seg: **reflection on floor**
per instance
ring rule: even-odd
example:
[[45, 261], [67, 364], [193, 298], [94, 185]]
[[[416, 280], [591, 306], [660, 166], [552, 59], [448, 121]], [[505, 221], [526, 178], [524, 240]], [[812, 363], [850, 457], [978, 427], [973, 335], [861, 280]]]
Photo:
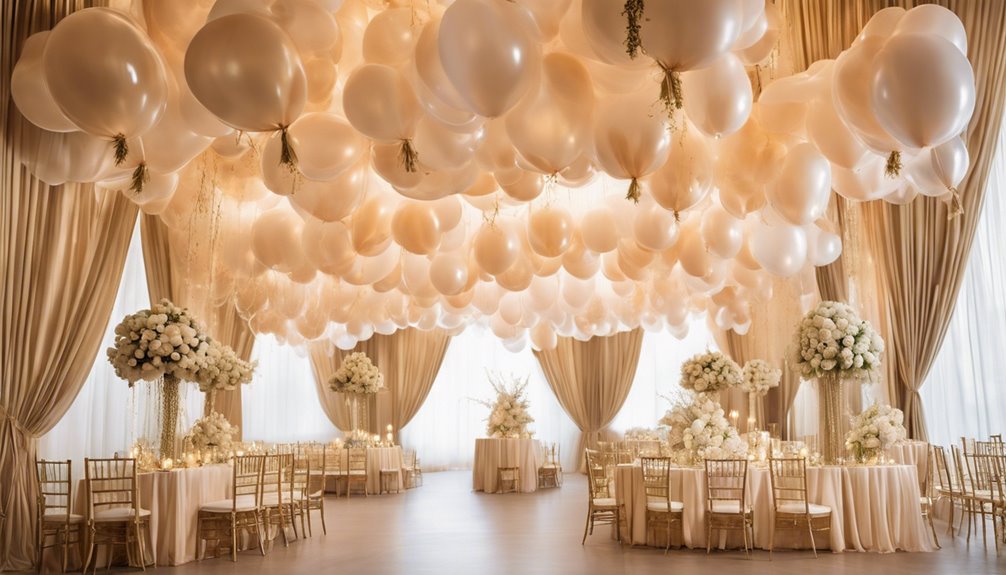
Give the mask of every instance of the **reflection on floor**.
[[945, 523], [936, 524], [943, 549], [932, 553], [867, 554], [863, 553], [822, 554], [816, 561], [809, 551], [776, 552], [771, 562], [767, 552], [754, 552], [748, 560], [742, 551], [715, 552], [707, 557], [704, 551], [672, 550], [666, 557], [661, 549], [618, 546], [605, 526], [580, 546], [586, 506], [585, 477], [568, 473], [563, 487], [530, 494], [489, 495], [471, 492], [471, 472], [426, 473], [425, 486], [397, 495], [327, 499], [328, 534], [324, 537], [316, 520], [314, 538], [293, 541], [287, 549], [277, 543], [265, 558], [254, 551], [241, 552], [237, 564], [222, 558], [146, 571], [173, 575], [269, 573], [300, 574], [343, 573], [354, 574], [555, 574], [578, 573], [619, 574], [723, 572], [730, 569], [747, 574], [882, 574], [886, 575], [938, 573], [952, 575], [1006, 573], [1006, 551], [997, 560], [990, 534], [988, 550], [973, 540], [969, 550], [962, 538], [948, 539]]

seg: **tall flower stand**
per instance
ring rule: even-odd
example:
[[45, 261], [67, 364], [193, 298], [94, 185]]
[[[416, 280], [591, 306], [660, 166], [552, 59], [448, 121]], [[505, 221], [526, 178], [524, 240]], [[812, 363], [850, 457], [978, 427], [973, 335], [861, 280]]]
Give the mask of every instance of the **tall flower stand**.
[[830, 375], [818, 378], [820, 419], [819, 420], [819, 444], [825, 464], [836, 464], [839, 458], [845, 456], [844, 439], [844, 432], [848, 419], [848, 412], [843, 380], [837, 376]]
[[346, 403], [350, 416], [351, 428], [353, 431], [360, 430], [369, 430], [369, 407], [366, 394], [346, 394]]
[[161, 388], [162, 395], [161, 408], [160, 459], [177, 459], [177, 430], [180, 400], [180, 381], [173, 374], [164, 374], [162, 381]]
[[753, 391], [748, 394], [749, 411], [748, 414], [748, 427], [747, 431], [750, 432], [757, 431], [761, 429], [759, 424], [758, 411], [759, 413], [758, 404], [759, 395]]

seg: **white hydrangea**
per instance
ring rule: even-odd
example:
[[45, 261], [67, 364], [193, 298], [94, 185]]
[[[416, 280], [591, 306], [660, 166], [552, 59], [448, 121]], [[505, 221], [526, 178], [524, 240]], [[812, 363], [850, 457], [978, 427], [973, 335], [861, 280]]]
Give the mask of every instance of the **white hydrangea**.
[[511, 383], [505, 382], [499, 374], [489, 373], [489, 379], [496, 393], [496, 401], [478, 401], [482, 404], [490, 408], [491, 412], [487, 419], [487, 434], [491, 437], [511, 438], [516, 437], [526, 437], [530, 435], [527, 429], [528, 424], [533, 423], [534, 419], [529, 414], [529, 403], [525, 396], [525, 392], [529, 377], [525, 377], [523, 381], [511, 375]]
[[671, 449], [685, 455], [690, 460], [744, 458], [747, 454], [747, 444], [740, 437], [736, 428], [729, 423], [720, 404], [707, 395], [693, 393], [686, 395], [672, 406], [660, 420], [660, 424], [668, 427], [668, 442]]
[[720, 391], [742, 384], [742, 377], [741, 368], [731, 359], [720, 352], [706, 352], [692, 357], [681, 365], [681, 388], [699, 393]]
[[755, 359], [747, 362], [743, 368], [743, 377], [742, 388], [745, 392], [757, 394], [759, 396], [765, 396], [770, 389], [778, 386], [781, 378], [781, 370], [777, 368], [773, 368], [766, 360]]
[[223, 456], [232, 450], [234, 437], [238, 431], [238, 427], [234, 426], [221, 414], [215, 411], [196, 421], [186, 437], [186, 441], [197, 451], [215, 451]]
[[822, 301], [801, 320], [795, 333], [792, 351], [793, 360], [802, 377], [808, 379], [834, 374], [842, 378], [863, 381], [873, 381], [881, 367], [880, 355], [884, 350], [884, 342], [868, 321], [861, 320], [850, 306], [841, 302]]
[[183, 381], [198, 381], [198, 371], [200, 367], [200, 357], [208, 352], [211, 342], [202, 325], [189, 315], [188, 310], [175, 305], [166, 298], [151, 307], [126, 316], [115, 328], [115, 345], [107, 350], [107, 356], [117, 375], [132, 384], [140, 380], [153, 381], [168, 373]]
[[251, 382], [256, 363], [245, 361], [239, 358], [232, 348], [213, 340], [208, 347], [201, 350], [197, 355], [197, 382], [201, 391], [207, 393], [213, 391], [234, 390], [240, 385]]
[[328, 382], [330, 389], [336, 392], [355, 394], [376, 394], [385, 385], [383, 376], [367, 355], [361, 352], [353, 352], [346, 357], [341, 365], [332, 376]]
[[846, 437], [846, 449], [851, 450], [857, 459], [867, 459], [875, 456], [890, 447], [905, 440], [907, 436], [907, 432], [904, 426], [904, 414], [901, 410], [886, 404], [875, 404], [870, 407], [860, 414], [851, 418], [851, 429]]

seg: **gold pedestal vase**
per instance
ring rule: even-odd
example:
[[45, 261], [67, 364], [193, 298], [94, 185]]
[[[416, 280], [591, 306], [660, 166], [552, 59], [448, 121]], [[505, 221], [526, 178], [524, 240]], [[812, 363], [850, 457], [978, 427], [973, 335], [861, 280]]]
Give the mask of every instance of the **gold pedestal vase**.
[[844, 383], [841, 377], [830, 375], [818, 378], [820, 424], [819, 437], [819, 444], [825, 464], [836, 464], [845, 454], [845, 435], [844, 431], [848, 417], [848, 411], [846, 397], [844, 390]]
[[180, 381], [173, 374], [165, 374], [162, 379], [161, 427], [160, 434], [160, 456], [162, 460], [169, 458], [176, 459], [177, 453], [177, 430], [180, 400]]

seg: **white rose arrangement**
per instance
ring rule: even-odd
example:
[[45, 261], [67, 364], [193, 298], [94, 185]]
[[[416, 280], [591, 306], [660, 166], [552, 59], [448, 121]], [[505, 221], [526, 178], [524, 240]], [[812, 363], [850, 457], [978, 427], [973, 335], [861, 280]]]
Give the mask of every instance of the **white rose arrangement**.
[[629, 441], [664, 441], [666, 437], [666, 433], [660, 429], [655, 429], [640, 427], [634, 427], [626, 430], [624, 434], [624, 440]]
[[373, 435], [364, 430], [354, 430], [342, 438], [346, 447], [353, 448], [376, 447], [378, 444]]
[[734, 459], [746, 457], [748, 445], [741, 439], [737, 431], [726, 418], [722, 407], [707, 395], [691, 393], [686, 395], [675, 403], [660, 420], [660, 424], [668, 427], [668, 442], [671, 449], [679, 452], [685, 461], [693, 462], [708, 459]]
[[863, 412], [851, 418], [851, 429], [846, 438], [846, 449], [852, 451], [857, 460], [862, 460], [874, 457], [891, 446], [904, 441], [907, 437], [907, 432], [904, 426], [904, 414], [901, 410], [885, 404], [874, 404]]
[[108, 359], [115, 369], [116, 375], [128, 381], [130, 386], [139, 380], [153, 381], [165, 375], [171, 375], [182, 381], [198, 381], [201, 356], [206, 354], [211, 344], [202, 325], [189, 315], [188, 310], [175, 305], [166, 298], [151, 307], [126, 316], [115, 328], [115, 345], [107, 350]]
[[361, 352], [353, 352], [346, 357], [339, 368], [331, 377], [328, 383], [330, 388], [336, 392], [354, 394], [375, 394], [383, 388], [384, 380], [383, 376], [367, 355]]
[[759, 396], [765, 396], [770, 389], [778, 386], [781, 378], [781, 370], [777, 368], [773, 368], [766, 360], [755, 359], [747, 362], [743, 368], [743, 376], [742, 389], [747, 393]]
[[213, 451], [222, 456], [232, 451], [234, 436], [238, 433], [238, 428], [234, 426], [221, 414], [214, 411], [195, 422], [186, 438], [193, 449], [200, 451]]
[[231, 391], [243, 384], [247, 384], [251, 382], [256, 363], [245, 361], [239, 358], [233, 349], [214, 340], [210, 342], [210, 345], [198, 354], [197, 362], [198, 366], [197, 377], [197, 382], [201, 391], [208, 393], [214, 391]]
[[881, 368], [881, 354], [884, 350], [884, 341], [868, 321], [861, 320], [850, 305], [831, 301], [822, 301], [802, 319], [795, 333], [792, 352], [795, 365], [803, 378], [808, 379], [834, 374], [842, 378], [863, 381], [873, 381]]
[[527, 429], [528, 424], [533, 423], [534, 419], [529, 414], [529, 403], [525, 396], [525, 392], [529, 377], [525, 377], [523, 380], [511, 375], [511, 380], [508, 385], [499, 374], [489, 373], [488, 376], [496, 394], [495, 401], [478, 401], [483, 405], [490, 408], [491, 412], [487, 419], [487, 433], [489, 437], [504, 438], [526, 437], [530, 435]]
[[681, 369], [681, 388], [700, 393], [721, 391], [742, 383], [742, 375], [741, 368], [730, 358], [719, 352], [707, 352], [694, 356], [683, 363]]

